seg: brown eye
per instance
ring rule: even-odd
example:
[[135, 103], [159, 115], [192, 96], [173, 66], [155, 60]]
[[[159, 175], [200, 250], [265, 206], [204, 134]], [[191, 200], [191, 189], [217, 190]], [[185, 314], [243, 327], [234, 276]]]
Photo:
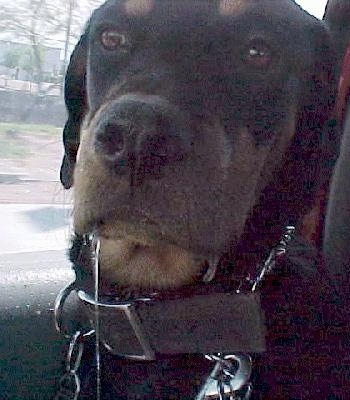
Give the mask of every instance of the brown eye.
[[246, 60], [249, 65], [255, 68], [261, 69], [265, 69], [268, 68], [272, 61], [272, 56], [271, 51], [268, 46], [267, 46], [263, 44], [253, 44], [249, 46], [248, 53], [246, 56]]
[[125, 35], [122, 34], [113, 29], [107, 29], [102, 32], [101, 37], [101, 42], [104, 48], [108, 50], [114, 50], [121, 46], [125, 45], [126, 44], [126, 40]]

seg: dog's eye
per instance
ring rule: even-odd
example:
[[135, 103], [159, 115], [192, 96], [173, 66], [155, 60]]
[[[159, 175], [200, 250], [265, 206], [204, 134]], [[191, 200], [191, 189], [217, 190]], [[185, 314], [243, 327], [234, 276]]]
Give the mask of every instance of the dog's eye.
[[101, 42], [104, 48], [108, 50], [114, 50], [121, 46], [122, 46], [126, 44], [126, 40], [125, 35], [124, 35], [113, 29], [105, 29], [101, 34]]
[[266, 69], [271, 64], [272, 58], [271, 49], [270, 51], [269, 47], [263, 44], [251, 44], [248, 48], [248, 50], [246, 54], [246, 61], [250, 66], [261, 69]]

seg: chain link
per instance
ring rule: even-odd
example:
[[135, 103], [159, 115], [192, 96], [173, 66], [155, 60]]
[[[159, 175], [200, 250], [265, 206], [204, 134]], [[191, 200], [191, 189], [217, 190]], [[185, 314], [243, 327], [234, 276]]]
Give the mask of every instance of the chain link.
[[61, 378], [59, 382], [59, 389], [57, 393], [54, 398], [54, 400], [77, 400], [79, 396], [81, 388], [80, 379], [78, 373], [80, 367], [83, 354], [84, 350], [84, 344], [86, 339], [93, 335], [96, 331], [92, 330], [86, 333], [82, 333], [81, 331], [77, 331], [71, 338], [69, 345], [65, 362], [65, 372]]
[[216, 363], [210, 375], [207, 379], [195, 400], [249, 400], [252, 392], [252, 386], [250, 380], [252, 366], [251, 356], [243, 354], [229, 355], [224, 356], [220, 354], [216, 355], [205, 355], [206, 360], [217, 362]]
[[252, 280], [252, 292], [255, 292], [257, 288], [268, 274], [273, 270], [275, 266], [279, 259], [280, 259], [286, 254], [287, 248], [294, 235], [295, 231], [295, 226], [287, 226], [284, 230], [282, 237], [277, 245], [271, 251], [268, 257], [264, 263], [263, 262], [262, 268], [259, 274], [253, 282]]
[[75, 372], [66, 372], [61, 378], [59, 384], [59, 390], [54, 398], [54, 400], [77, 400], [80, 392], [80, 380], [78, 376]]
[[68, 284], [60, 291], [55, 300], [54, 309], [54, 320], [56, 331], [60, 334], [62, 334], [65, 338], [70, 339], [72, 334], [64, 327], [63, 321], [63, 317], [64, 305], [66, 301], [69, 296], [76, 288], [76, 281], [74, 280]]

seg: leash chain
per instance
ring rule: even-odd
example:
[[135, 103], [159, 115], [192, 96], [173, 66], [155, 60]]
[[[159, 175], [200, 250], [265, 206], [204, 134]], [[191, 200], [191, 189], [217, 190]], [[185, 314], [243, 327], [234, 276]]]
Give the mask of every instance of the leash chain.
[[84, 344], [86, 340], [95, 334], [94, 329], [86, 333], [82, 333], [81, 331], [77, 331], [71, 338], [68, 349], [65, 362], [65, 373], [61, 378], [59, 382], [59, 389], [57, 393], [54, 398], [54, 400], [77, 400], [79, 396], [81, 388], [81, 384], [79, 374], [78, 374], [84, 350]]
[[285, 256], [288, 246], [294, 235], [295, 231], [295, 226], [286, 226], [283, 233], [282, 237], [279, 242], [271, 251], [265, 262], [262, 265], [261, 271], [255, 279], [256, 280], [250, 281], [252, 287], [251, 291], [255, 292], [257, 288], [269, 273], [271, 273], [280, 259]]
[[224, 356], [220, 354], [216, 355], [205, 355], [206, 360], [217, 362], [216, 363], [211, 373], [205, 382], [195, 400], [249, 400], [251, 396], [253, 388], [250, 379], [252, 368], [252, 361], [250, 356], [243, 354], [228, 355]]
[[[81, 382], [78, 374], [84, 350], [85, 341], [95, 335], [96, 363], [96, 391], [96, 400], [101, 399], [101, 371], [99, 347], [99, 323], [98, 308], [96, 305], [96, 318], [95, 320], [96, 328], [84, 333], [78, 329], [74, 334], [70, 334], [64, 326], [62, 317], [64, 304], [71, 292], [77, 289], [77, 281], [75, 280], [62, 289], [56, 299], [54, 308], [55, 322], [55, 326], [57, 331], [70, 340], [65, 362], [65, 372], [59, 382], [59, 389], [53, 400], [78, 400], [81, 389]], [[99, 295], [99, 271], [98, 256], [100, 248], [100, 243], [92, 236], [85, 236], [82, 245], [90, 247], [92, 242], [94, 252], [95, 286], [95, 299], [97, 302]]]

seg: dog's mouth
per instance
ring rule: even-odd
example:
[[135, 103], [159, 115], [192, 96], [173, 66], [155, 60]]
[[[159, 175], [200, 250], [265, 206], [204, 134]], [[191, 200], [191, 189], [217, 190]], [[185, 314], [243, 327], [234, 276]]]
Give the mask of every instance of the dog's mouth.
[[161, 241], [171, 241], [168, 235], [162, 230], [157, 221], [144, 213], [145, 212], [134, 212], [124, 216], [111, 216], [100, 218], [94, 225], [94, 230], [99, 237], [110, 240], [120, 240], [127, 239], [146, 246], [151, 246]]
[[130, 215], [124, 219], [117, 217], [102, 218], [95, 223], [93, 231], [96, 238], [100, 243], [99, 260], [100, 276], [106, 290], [117, 287], [147, 290], [171, 289], [194, 283], [199, 279], [211, 279], [212, 271], [216, 269], [217, 258], [196, 254], [189, 246], [179, 245], [178, 241], [162, 226], [150, 217], [141, 212]]

